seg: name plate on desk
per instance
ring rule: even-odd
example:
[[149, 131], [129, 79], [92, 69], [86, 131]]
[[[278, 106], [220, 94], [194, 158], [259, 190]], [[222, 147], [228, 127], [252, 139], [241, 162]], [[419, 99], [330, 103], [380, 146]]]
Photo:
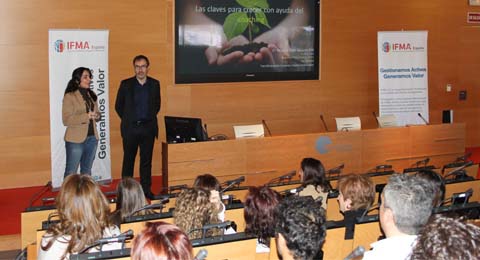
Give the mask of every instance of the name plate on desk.
[[235, 138], [237, 139], [242, 138], [247, 138], [264, 137], [264, 128], [262, 124], [258, 124], [254, 125], [233, 126], [235, 134]]
[[347, 117], [343, 118], [335, 118], [337, 127], [337, 131], [356, 131], [361, 130], [361, 121], [359, 117]]

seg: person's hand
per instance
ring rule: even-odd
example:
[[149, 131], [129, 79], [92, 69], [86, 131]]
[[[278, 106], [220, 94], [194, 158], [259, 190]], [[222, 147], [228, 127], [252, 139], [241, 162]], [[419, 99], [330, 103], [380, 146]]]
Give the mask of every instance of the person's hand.
[[88, 112], [88, 116], [90, 120], [96, 120], [100, 118], [100, 114], [97, 112]]
[[255, 60], [263, 64], [280, 64], [285, 63], [285, 60], [289, 58], [289, 54], [290, 48], [288, 37], [288, 33], [286, 29], [282, 27], [277, 27], [264, 33], [254, 39], [254, 42], [263, 42], [269, 45], [266, 47], [262, 47], [254, 56]]
[[221, 205], [220, 205], [221, 203], [220, 194], [219, 192], [215, 190], [211, 190], [210, 193], [210, 202], [216, 206], [218, 210], [219, 208], [220, 210]]
[[222, 48], [218, 48], [214, 46], [210, 46], [205, 50], [205, 54], [209, 65], [216, 65], [220, 66], [228, 64], [241, 63], [248, 63], [254, 61], [254, 53], [250, 53], [246, 54], [241, 51], [235, 51], [225, 55], [222, 54], [224, 50], [234, 46], [239, 46], [244, 45], [250, 42], [242, 35], [240, 35], [235, 37], [229, 41], [222, 44]]

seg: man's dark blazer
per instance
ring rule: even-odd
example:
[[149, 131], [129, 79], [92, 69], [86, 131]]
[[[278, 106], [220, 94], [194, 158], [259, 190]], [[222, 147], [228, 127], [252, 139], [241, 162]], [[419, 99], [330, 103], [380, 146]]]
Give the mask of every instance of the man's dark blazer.
[[[134, 97], [134, 87], [137, 82], [136, 77], [132, 77], [124, 80], [121, 83], [116, 98], [115, 109], [117, 113], [121, 119], [121, 134], [123, 139], [126, 135], [130, 129], [132, 129], [133, 125], [137, 119], [136, 120]], [[147, 77], [147, 83], [146, 83], [149, 88], [149, 103], [148, 120], [152, 121], [153, 131], [158, 139], [158, 132], [157, 113], [159, 112], [161, 103], [160, 96], [160, 85], [159, 81], [151, 77]]]

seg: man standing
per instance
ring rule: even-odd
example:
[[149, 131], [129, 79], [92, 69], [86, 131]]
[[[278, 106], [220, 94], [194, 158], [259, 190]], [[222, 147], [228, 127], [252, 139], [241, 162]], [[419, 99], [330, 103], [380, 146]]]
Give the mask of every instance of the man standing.
[[160, 84], [158, 80], [148, 77], [149, 65], [149, 61], [147, 57], [142, 55], [137, 55], [133, 60], [135, 76], [122, 81], [119, 88], [115, 105], [115, 109], [121, 120], [121, 134], [123, 141], [123, 146], [124, 154], [122, 168], [122, 178], [129, 177], [133, 177], [134, 164], [138, 148], [140, 148], [140, 181], [146, 197], [150, 199], [154, 198], [151, 188], [151, 175], [152, 157], [155, 138], [158, 138], [158, 132], [157, 115], [160, 109]]
[[428, 180], [420, 176], [403, 174], [401, 175], [392, 175], [389, 180], [382, 193], [382, 202], [379, 211], [380, 224], [386, 238], [370, 245], [374, 248], [365, 253], [363, 259], [368, 260], [386, 259], [393, 260], [401, 260], [408, 259], [416, 240], [418, 232], [427, 222], [432, 212], [435, 193], [434, 185]]

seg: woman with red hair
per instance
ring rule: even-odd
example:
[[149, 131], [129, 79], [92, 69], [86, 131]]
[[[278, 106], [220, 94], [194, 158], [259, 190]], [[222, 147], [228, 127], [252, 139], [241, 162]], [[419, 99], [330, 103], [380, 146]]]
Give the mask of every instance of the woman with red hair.
[[193, 258], [192, 246], [186, 234], [177, 226], [159, 221], [161, 222], [147, 222], [146, 227], [141, 233], [136, 236], [133, 242], [131, 253], [131, 260], [192, 260]]
[[248, 235], [253, 235], [258, 237], [256, 251], [258, 253], [263, 253], [270, 252], [270, 238], [275, 236], [274, 227], [275, 222], [274, 217], [274, 209], [281, 202], [281, 197], [279, 193], [266, 186], [260, 187], [250, 187], [247, 195], [246, 196], [244, 210], [244, 217], [246, 225], [245, 232]]

